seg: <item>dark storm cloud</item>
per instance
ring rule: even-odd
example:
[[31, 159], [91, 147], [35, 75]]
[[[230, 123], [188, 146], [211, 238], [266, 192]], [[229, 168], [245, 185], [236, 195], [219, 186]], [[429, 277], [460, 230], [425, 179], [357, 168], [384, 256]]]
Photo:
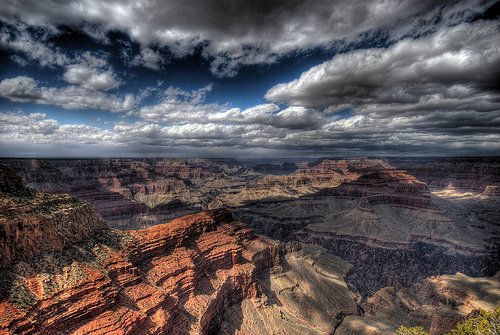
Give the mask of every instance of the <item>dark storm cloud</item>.
[[137, 61], [156, 67], [158, 63], [147, 47], [153, 45], [168, 47], [173, 54], [179, 57], [192, 53], [196, 47], [202, 46], [202, 53], [211, 60], [213, 73], [222, 76], [234, 76], [240, 65], [274, 63], [278, 58], [291, 52], [305, 50], [317, 47], [331, 47], [334, 42], [348, 43], [359, 39], [360, 34], [382, 33], [392, 41], [407, 36], [418, 36], [444, 26], [456, 24], [483, 12], [493, 1], [468, 0], [456, 1], [412, 0], [405, 1], [391, 0], [358, 1], [346, 0], [286, 0], [269, 1], [227, 0], [187, 1], [183, 0], [160, 1], [156, 0], [112, 1], [86, 0], [52, 0], [48, 1], [30, 0], [5, 0], [0, 9], [0, 19], [15, 24], [20, 20], [29, 25], [51, 27], [60, 24], [75, 25], [94, 38], [106, 42], [106, 32], [116, 30], [127, 33], [132, 40], [140, 43], [144, 47]]

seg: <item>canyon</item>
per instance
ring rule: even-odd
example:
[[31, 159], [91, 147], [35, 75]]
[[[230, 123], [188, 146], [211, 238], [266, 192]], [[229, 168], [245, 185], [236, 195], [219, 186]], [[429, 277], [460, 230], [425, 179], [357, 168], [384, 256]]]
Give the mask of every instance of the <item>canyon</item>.
[[476, 310], [497, 308], [500, 300], [500, 158], [454, 158], [444, 159], [362, 158], [284, 161], [277, 164], [225, 159], [0, 159], [0, 277], [2, 290], [0, 298], [0, 334], [378, 334], [393, 334], [398, 325], [423, 325], [433, 334], [443, 334]]

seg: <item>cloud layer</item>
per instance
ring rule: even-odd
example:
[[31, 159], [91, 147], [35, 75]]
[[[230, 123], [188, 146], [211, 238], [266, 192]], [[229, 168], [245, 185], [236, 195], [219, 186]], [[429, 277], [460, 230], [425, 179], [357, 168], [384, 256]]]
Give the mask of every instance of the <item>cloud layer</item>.
[[[203, 53], [212, 63], [212, 71], [219, 76], [234, 76], [241, 65], [274, 63], [278, 58], [293, 52], [314, 48], [339, 48], [351, 42], [362, 40], [371, 35], [380, 35], [394, 41], [406, 36], [419, 36], [433, 31], [440, 27], [457, 24], [482, 12], [495, 1], [468, 0], [436, 2], [432, 0], [378, 0], [357, 2], [349, 0], [330, 1], [326, 0], [280, 0], [274, 1], [216, 0], [198, 1], [170, 0], [166, 2], [151, 0], [108, 1], [88, 0], [52, 0], [48, 1], [28, 0], [20, 1], [6, 0], [0, 10], [0, 19], [13, 23], [19, 19], [29, 25], [46, 27], [61, 24], [76, 26], [94, 38], [105, 42], [107, 31], [120, 30], [144, 47], [136, 59], [136, 63], [157, 64], [149, 46], [167, 47], [176, 58], [192, 53], [197, 47], [201, 47]], [[64, 61], [51, 58], [46, 62], [59, 62]]]
[[67, 109], [82, 109], [87, 108], [104, 110], [114, 112], [123, 112], [131, 110], [136, 104], [136, 98], [131, 94], [127, 94], [122, 97], [116, 95], [104, 93], [94, 88], [96, 86], [101, 88], [107, 83], [98, 81], [90, 82], [81, 81], [82, 86], [68, 86], [61, 88], [39, 86], [33, 78], [25, 76], [17, 76], [17, 77], [6, 79], [0, 82], [0, 96], [16, 102], [29, 102], [39, 104], [60, 106]]
[[[0, 10], [0, 19], [5, 22], [0, 30], [0, 45], [17, 65], [60, 73], [52, 82], [43, 81], [35, 72], [19, 75], [15, 74], [0, 80], [0, 97], [18, 105], [20, 109], [0, 107], [0, 155], [29, 154], [32, 146], [53, 154], [53, 147], [68, 148], [57, 152], [62, 155], [76, 148], [88, 148], [89, 155], [113, 152], [131, 155], [163, 155], [171, 153], [220, 156], [247, 155], [319, 156], [324, 155], [492, 155], [500, 153], [500, 69], [500, 26], [497, 20], [471, 19], [491, 5], [490, 1], [445, 1], [438, 5], [433, 1], [288, 1], [254, 2], [240, 0], [191, 2], [170, 0], [167, 5], [153, 0], [123, 1], [50, 1], [43, 4], [35, 0], [8, 1]], [[162, 84], [170, 58], [183, 57], [199, 50], [214, 74], [221, 77], [235, 76], [241, 66], [251, 64], [270, 64], [315, 48], [330, 50], [331, 59], [310, 68], [297, 77], [269, 88], [263, 100], [247, 108], [233, 107], [235, 103], [210, 99], [218, 84], [187, 85], [190, 89]], [[107, 33], [116, 30], [126, 33], [136, 45], [128, 41], [121, 41], [118, 57], [102, 51], [67, 50], [55, 44], [54, 39], [61, 34], [59, 24], [72, 25], [103, 45], [112, 43]], [[23, 112], [24, 103], [61, 107], [72, 113], [95, 109], [116, 116], [106, 129], [91, 125], [58, 121], [42, 113]], [[127, 71], [116, 71], [112, 57], [117, 57], [128, 66], [148, 68], [147, 74], [160, 73], [157, 86], [141, 87], [132, 93], [120, 92], [129, 89]]]
[[500, 75], [500, 42], [499, 38], [500, 29], [497, 22], [480, 21], [473, 24], [464, 23], [448, 29], [442, 29], [432, 35], [416, 39], [404, 39], [388, 48], [358, 50], [338, 55], [331, 60], [318, 65], [303, 73], [299, 78], [288, 83], [276, 85], [267, 92], [266, 98], [272, 101], [311, 107], [327, 107], [331, 109], [354, 108], [360, 112], [399, 113], [405, 112], [418, 113], [426, 110], [447, 109], [452, 110], [463, 109], [493, 110], [498, 109], [498, 79]]

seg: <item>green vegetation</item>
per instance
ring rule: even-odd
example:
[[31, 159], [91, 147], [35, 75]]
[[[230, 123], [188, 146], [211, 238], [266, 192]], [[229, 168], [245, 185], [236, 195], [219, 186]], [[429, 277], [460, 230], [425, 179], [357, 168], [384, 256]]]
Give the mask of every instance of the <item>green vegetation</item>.
[[0, 272], [0, 300], [5, 299], [10, 302], [22, 308], [27, 308], [32, 306], [37, 302], [36, 298], [26, 287], [22, 282], [22, 277], [19, 276], [13, 273], [11, 269], [2, 269]]
[[397, 329], [396, 333], [399, 335], [429, 335], [429, 333], [425, 331], [426, 330], [422, 327], [409, 327], [401, 326]]
[[[458, 326], [445, 335], [500, 335], [500, 306], [494, 310], [489, 312], [481, 310], [478, 316], [469, 319], [459, 325]], [[425, 331], [423, 327], [410, 327], [400, 326], [396, 332], [399, 335], [429, 335], [429, 333]]]

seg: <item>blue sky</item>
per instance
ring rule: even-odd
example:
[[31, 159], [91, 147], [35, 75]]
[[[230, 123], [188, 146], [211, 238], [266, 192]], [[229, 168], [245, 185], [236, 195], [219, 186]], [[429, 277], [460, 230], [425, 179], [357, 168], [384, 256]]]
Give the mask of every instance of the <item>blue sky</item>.
[[438, 4], [433, 1], [369, 1], [355, 4], [349, 1], [278, 1], [268, 4], [245, 1], [209, 1], [197, 3], [170, 0], [160, 7], [153, 1], [27, 1], [22, 4], [8, 0], [0, 12], [0, 156], [194, 156], [267, 157], [388, 155], [392, 156], [493, 155], [498, 154], [500, 115], [498, 77], [500, 68], [498, 2], [465, 0]]

